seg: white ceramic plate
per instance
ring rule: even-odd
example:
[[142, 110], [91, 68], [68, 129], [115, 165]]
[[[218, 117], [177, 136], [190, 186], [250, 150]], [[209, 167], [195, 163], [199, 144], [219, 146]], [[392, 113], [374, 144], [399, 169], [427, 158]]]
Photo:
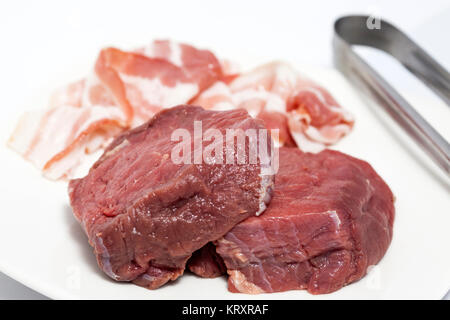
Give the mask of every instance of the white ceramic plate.
[[[155, 291], [147, 290], [132, 284], [115, 282], [109, 279], [97, 268], [95, 258], [84, 234], [72, 215], [66, 191], [66, 183], [48, 181], [41, 177], [39, 172], [12, 151], [3, 146], [0, 150], [1, 164], [0, 192], [2, 196], [2, 204], [0, 238], [0, 270], [35, 290], [52, 298], [163, 299], [312, 299], [420, 298], [439, 299], [445, 295], [450, 285], [450, 188], [449, 180], [404, 134], [396, 125], [368, 101], [361, 98], [337, 71], [329, 69], [298, 67], [326, 86], [342, 105], [355, 115], [356, 124], [352, 133], [338, 144], [335, 148], [370, 162], [376, 170], [387, 182], [396, 196], [396, 217], [394, 227], [394, 238], [388, 252], [378, 266], [374, 267], [364, 279], [329, 295], [313, 296], [303, 291], [291, 291], [282, 293], [251, 296], [242, 294], [232, 294], [227, 291], [225, 278], [203, 279], [187, 274], [178, 280]], [[446, 137], [450, 139], [449, 116], [446, 106], [423, 103], [416, 98], [415, 103], [425, 115]], [[1, 142], [5, 142], [23, 108], [11, 101], [12, 110], [0, 119]], [[36, 89], [34, 95], [38, 101], [44, 101], [51, 91]]]

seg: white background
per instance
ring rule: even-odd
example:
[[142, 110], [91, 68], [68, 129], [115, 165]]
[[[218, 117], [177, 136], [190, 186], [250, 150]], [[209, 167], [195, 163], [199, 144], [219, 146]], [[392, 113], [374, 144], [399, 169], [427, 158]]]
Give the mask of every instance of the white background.
[[[450, 63], [450, 45], [448, 39], [450, 28], [450, 3], [446, 1], [283, 1], [192, 1], [185, 1], [40, 1], [22, 1], [0, 2], [0, 13], [1, 46], [0, 55], [0, 96], [9, 99], [14, 98], [31, 109], [45, 105], [45, 101], [37, 101], [26, 93], [37, 86], [43, 90], [49, 90], [46, 84], [67, 81], [68, 74], [75, 79], [84, 75], [95, 58], [99, 48], [106, 46], [131, 47], [145, 43], [155, 38], [168, 38], [188, 42], [198, 46], [212, 49], [221, 56], [234, 58], [221, 39], [230, 38], [249, 56], [255, 57], [255, 62], [277, 59], [284, 59], [310, 65], [331, 66], [332, 62], [331, 40], [333, 22], [338, 16], [346, 14], [376, 14], [391, 21], [407, 33], [449, 69]], [[0, 273], [0, 299], [21, 299], [46, 298]], [[400, 79], [397, 72], [394, 76], [400, 85], [408, 86], [410, 82]], [[290, 50], [293, 42], [302, 44], [302, 50]], [[4, 105], [1, 107], [2, 113], [14, 112]], [[124, 25], [128, 25], [127, 32], [122, 31]], [[48, 69], [61, 71], [49, 73]]]

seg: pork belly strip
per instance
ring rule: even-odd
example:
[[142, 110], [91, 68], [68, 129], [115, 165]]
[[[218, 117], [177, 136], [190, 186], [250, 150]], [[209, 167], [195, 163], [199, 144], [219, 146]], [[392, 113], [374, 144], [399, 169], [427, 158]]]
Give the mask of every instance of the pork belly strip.
[[[274, 195], [268, 209], [260, 217], [250, 217], [236, 226], [220, 240], [216, 242], [218, 254], [224, 259], [229, 276], [228, 281], [230, 291], [254, 294], [268, 292], [277, 292], [296, 289], [305, 289], [314, 294], [330, 293], [365, 276], [368, 266], [378, 263], [385, 253], [391, 241], [394, 216], [394, 198], [389, 188], [368, 163], [336, 151], [327, 150], [317, 154], [303, 153], [299, 149], [287, 148], [280, 148], [280, 168], [275, 178], [275, 186]], [[208, 265], [207, 269], [200, 268], [203, 264], [194, 260], [192, 271], [203, 277], [207, 270], [216, 270], [218, 276], [221, 268]], [[211, 264], [213, 260], [204, 259]]]
[[[181, 128], [187, 129], [193, 138], [194, 121], [201, 121], [204, 133], [209, 128], [216, 128], [225, 136], [225, 129], [264, 129], [262, 123], [252, 118], [243, 110], [224, 111], [207, 111], [199, 107], [179, 106], [159, 112], [148, 122], [116, 138], [90, 170], [86, 178], [73, 180], [69, 183], [69, 195], [74, 214], [83, 227], [94, 250], [100, 268], [110, 277], [119, 281], [132, 281], [137, 284], [152, 289], [157, 288], [170, 280], [174, 280], [183, 273], [186, 262], [192, 253], [206, 244], [221, 237], [240, 221], [263, 211], [270, 200], [273, 179], [272, 175], [261, 175], [261, 163], [230, 164], [176, 164], [171, 158], [171, 151], [179, 142], [170, 141], [173, 130]], [[249, 150], [247, 138], [245, 151], [247, 158]], [[270, 149], [270, 136], [266, 143]], [[219, 147], [225, 151], [225, 143]]]

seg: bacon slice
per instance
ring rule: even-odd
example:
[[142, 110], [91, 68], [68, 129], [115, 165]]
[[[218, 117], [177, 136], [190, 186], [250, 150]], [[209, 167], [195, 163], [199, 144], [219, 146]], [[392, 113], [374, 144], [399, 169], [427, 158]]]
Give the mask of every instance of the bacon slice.
[[[291, 135], [288, 124], [288, 119], [285, 113], [273, 111], [268, 111], [262, 110], [256, 117], [264, 122], [266, 128], [270, 130], [277, 129], [279, 130], [278, 135], [278, 141], [275, 141], [278, 147], [284, 146], [287, 147], [296, 147], [296, 144]], [[276, 135], [272, 136], [276, 138]]]
[[[173, 41], [163, 40], [156, 40], [148, 46], [135, 51], [138, 53], [143, 53], [147, 58], [161, 59], [167, 61], [180, 68], [187, 74], [189, 79], [199, 85], [200, 90], [207, 88], [222, 76], [224, 71], [231, 72], [232, 65], [229, 61], [222, 65], [213, 53], [207, 50], [201, 50], [189, 45]], [[228, 68], [223, 71], [222, 68]]]
[[167, 41], [155, 41], [152, 45], [139, 49], [135, 52], [126, 52], [113, 48], [108, 48], [101, 51], [95, 67], [96, 74], [114, 98], [117, 104], [121, 107], [127, 118], [133, 126], [143, 123], [161, 109], [188, 102], [222, 76], [221, 66], [219, 62], [211, 52], [204, 50], [199, 50], [191, 46]]
[[228, 84], [222, 81], [216, 83], [211, 87], [203, 92], [194, 102], [206, 108], [218, 109], [229, 108], [244, 108], [254, 117], [258, 115], [263, 110], [267, 111], [286, 112], [286, 102], [294, 90], [299, 75], [292, 68], [285, 64], [279, 63], [272, 63], [257, 68], [248, 73], [243, 74], [237, 77]]
[[72, 83], [56, 90], [53, 94], [50, 99], [50, 107], [55, 108], [59, 106], [66, 105], [76, 107], [81, 107], [83, 103], [82, 99], [86, 84], [86, 79], [82, 79]]
[[211, 109], [224, 110], [238, 108], [245, 108], [252, 116], [262, 118], [270, 128], [278, 127], [280, 134], [278, 144], [289, 146], [295, 144], [304, 151], [317, 152], [326, 146], [335, 143], [352, 129], [353, 123], [353, 117], [342, 108], [326, 90], [308, 79], [302, 77], [289, 65], [278, 61], [259, 67], [248, 73], [243, 74], [233, 80], [228, 84], [223, 81], [217, 82], [205, 91], [193, 103]]
[[107, 106], [116, 107], [113, 97], [111, 95], [99, 80], [95, 73], [91, 73], [87, 78], [79, 80], [56, 90], [51, 97], [50, 102], [50, 107], [69, 106], [78, 107]]
[[83, 155], [91, 153], [102, 147], [113, 137], [127, 127], [122, 114], [118, 109], [99, 106], [88, 108], [82, 108], [71, 106], [61, 106], [45, 110], [26, 112], [21, 118], [14, 132], [8, 142], [9, 146], [18, 152], [37, 167], [42, 170], [45, 176], [52, 179], [70, 177], [79, 165]]
[[215, 110], [224, 110], [244, 108], [253, 116], [262, 119], [270, 129], [279, 129], [277, 145], [282, 146], [297, 146], [305, 151], [316, 152], [336, 142], [351, 130], [354, 120], [334, 99], [326, 90], [308, 79], [303, 78], [288, 64], [276, 62], [261, 66], [248, 73], [239, 75], [236, 66], [226, 60], [221, 62], [209, 51], [197, 49], [189, 45], [164, 40], [157, 41], [129, 53], [112, 47], [100, 51], [94, 70], [88, 77], [59, 90], [52, 96], [49, 110], [29, 113], [24, 115], [10, 141], [11, 146], [44, 171], [46, 176], [55, 178], [70, 177], [84, 154], [103, 147], [110, 138], [127, 128], [141, 124], [163, 108], [188, 102]]
[[290, 130], [293, 137], [299, 146], [303, 146], [304, 151], [320, 152], [324, 147], [335, 143], [350, 132], [354, 123], [353, 116], [338, 104], [328, 91], [316, 84], [308, 80], [302, 79], [299, 83], [295, 94], [288, 99], [286, 109], [289, 115], [288, 120]]
[[112, 97], [94, 73], [84, 79], [77, 81], [55, 91], [50, 100], [50, 108], [28, 112], [22, 115], [16, 128], [8, 142], [9, 146], [35, 165], [38, 169], [42, 170], [45, 177], [52, 179], [72, 178], [86, 155], [94, 152], [106, 146], [110, 139], [129, 127], [123, 112], [115, 106]]
[[149, 45], [131, 52], [127, 52], [112, 48], [101, 50], [94, 69], [89, 76], [56, 91], [51, 98], [50, 109], [26, 113], [21, 119], [8, 144], [44, 172], [45, 176], [53, 179], [72, 178], [74, 173], [82, 162], [84, 156], [104, 147], [110, 139], [126, 129], [146, 121], [163, 108], [179, 104], [187, 103], [203, 90], [222, 77], [221, 65], [214, 55], [206, 50], [199, 50], [191, 46], [163, 40], [156, 41]]

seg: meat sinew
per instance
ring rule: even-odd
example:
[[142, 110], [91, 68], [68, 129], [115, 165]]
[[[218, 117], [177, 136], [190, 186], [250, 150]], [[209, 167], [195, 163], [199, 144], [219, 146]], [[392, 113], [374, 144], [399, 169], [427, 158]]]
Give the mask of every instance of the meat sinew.
[[[252, 118], [243, 110], [223, 111], [207, 111], [199, 107], [179, 106], [159, 112], [148, 122], [116, 138], [92, 168], [85, 178], [72, 180], [69, 185], [70, 200], [75, 216], [83, 227], [95, 252], [100, 268], [113, 279], [120, 281], [132, 281], [137, 284], [152, 289], [159, 287], [170, 280], [174, 280], [183, 273], [186, 262], [193, 252], [210, 242], [221, 237], [239, 222], [250, 216], [261, 213], [269, 202], [273, 183], [273, 175], [262, 173], [262, 162], [259, 157], [256, 163], [247, 162], [233, 165], [207, 162], [179, 163], [171, 158], [174, 147], [180, 143], [172, 140], [171, 135], [176, 129], [185, 128], [194, 138], [189, 144], [194, 155], [198, 149], [195, 139], [194, 121], [201, 121], [203, 132], [214, 128], [224, 135], [227, 129], [264, 129], [262, 123]], [[211, 139], [209, 146], [216, 144], [220, 151], [227, 149], [225, 143]], [[266, 142], [267, 149], [271, 148], [270, 136], [267, 141], [258, 137], [259, 146]], [[250, 151], [248, 136], [244, 150], [248, 159]], [[239, 143], [235, 143], [233, 150], [236, 154]]]
[[[365, 276], [368, 266], [378, 263], [385, 253], [391, 241], [394, 216], [394, 198], [389, 188], [368, 163], [336, 151], [326, 150], [317, 154], [305, 153], [293, 148], [280, 148], [280, 167], [275, 179], [275, 188], [271, 203], [266, 211], [260, 217], [250, 217], [236, 226], [221, 239], [216, 242], [217, 253], [224, 259], [229, 276], [228, 280], [229, 290], [233, 292], [252, 293], [277, 292], [295, 289], [306, 289], [312, 294], [330, 293]], [[189, 268], [201, 276], [207, 275], [209, 270], [221, 271], [218, 267], [201, 268], [202, 264], [194, 260], [196, 268]]]

